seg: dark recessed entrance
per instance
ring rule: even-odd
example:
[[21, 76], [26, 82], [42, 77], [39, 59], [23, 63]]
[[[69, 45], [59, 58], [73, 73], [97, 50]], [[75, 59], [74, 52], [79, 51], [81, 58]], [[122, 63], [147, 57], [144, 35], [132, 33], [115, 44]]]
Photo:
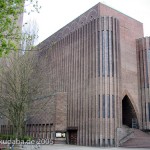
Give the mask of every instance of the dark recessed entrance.
[[77, 143], [77, 128], [68, 128], [69, 142], [69, 144], [76, 145]]
[[128, 96], [127, 95], [123, 98], [122, 103], [122, 117], [123, 125], [126, 125], [131, 128], [138, 128], [138, 122], [136, 113], [134, 108]]

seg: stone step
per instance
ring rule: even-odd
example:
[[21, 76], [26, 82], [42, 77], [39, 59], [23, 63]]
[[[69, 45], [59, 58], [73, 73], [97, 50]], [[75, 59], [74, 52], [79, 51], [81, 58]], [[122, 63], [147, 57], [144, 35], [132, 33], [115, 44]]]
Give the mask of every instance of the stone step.
[[125, 147], [134, 148], [132, 147], [137, 148], [150, 148], [150, 138], [132, 138], [130, 139], [121, 145], [121, 147]]
[[134, 130], [134, 135], [136, 138], [138, 137], [142, 138], [140, 137], [150, 137], [150, 135], [138, 129], [134, 129], [133, 132]]
[[138, 129], [133, 129], [134, 133], [134, 136], [133, 137], [129, 139], [120, 146], [122, 147], [127, 147], [142, 148], [150, 148], [150, 135]]

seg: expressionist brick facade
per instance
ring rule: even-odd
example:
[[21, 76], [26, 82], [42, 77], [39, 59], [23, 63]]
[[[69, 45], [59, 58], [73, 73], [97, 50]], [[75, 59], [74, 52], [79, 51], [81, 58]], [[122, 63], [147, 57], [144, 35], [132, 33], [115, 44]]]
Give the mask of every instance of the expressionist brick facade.
[[[136, 40], [143, 37], [143, 27], [142, 23], [100, 3], [95, 6], [71, 22], [54, 34], [38, 45], [39, 52], [38, 56], [43, 57], [47, 56], [49, 59], [49, 63], [54, 65], [56, 67], [53, 71], [54, 75], [57, 76], [57, 82], [55, 86], [56, 90], [67, 93], [67, 123], [66, 127], [67, 137], [67, 143], [72, 144], [95, 146], [115, 146], [119, 139], [117, 139], [117, 129], [122, 128], [122, 125], [144, 129], [149, 129], [148, 119], [150, 111], [148, 90], [149, 88], [142, 90], [141, 85], [142, 81], [145, 79], [141, 73], [140, 75], [141, 69], [140, 65], [144, 63], [148, 65], [148, 61], [143, 61], [145, 56], [141, 55], [138, 51], [142, 51], [142, 44], [138, 44], [141, 40]], [[149, 48], [148, 43], [148, 39], [146, 39], [147, 43], [147, 49]], [[138, 59], [140, 55], [143, 59]]]
[[150, 38], [148, 37], [144, 37], [146, 38], [141, 38], [137, 40], [137, 53], [138, 67], [139, 77], [138, 75], [139, 87], [139, 92], [141, 103], [141, 114], [143, 129], [150, 129], [150, 90], [149, 86], [150, 80]]

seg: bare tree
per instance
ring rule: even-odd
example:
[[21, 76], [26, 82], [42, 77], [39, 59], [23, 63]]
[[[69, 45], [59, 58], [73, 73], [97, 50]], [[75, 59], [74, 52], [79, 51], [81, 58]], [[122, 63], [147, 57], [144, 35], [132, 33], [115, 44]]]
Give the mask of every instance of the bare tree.
[[[34, 21], [31, 20], [24, 26], [23, 31], [21, 45], [20, 44], [21, 53], [10, 53], [7, 57], [0, 61], [2, 62], [0, 65], [0, 112], [9, 123], [9, 124], [13, 125], [16, 136], [22, 136], [25, 122], [32, 118], [30, 114], [33, 116], [37, 113], [44, 107], [46, 107], [46, 103], [50, 100], [45, 98], [49, 97], [53, 97], [56, 91], [53, 88], [55, 84], [56, 78], [55, 74], [53, 70], [55, 70], [55, 66], [48, 60], [48, 54], [43, 51], [38, 52], [37, 48], [32, 49], [38, 36], [38, 24]], [[42, 99], [46, 99], [43, 103], [35, 102]], [[22, 50], [23, 52], [24, 55], [22, 55]]]
[[[25, 122], [26, 122], [30, 119], [29, 114], [33, 115], [39, 112], [39, 110], [46, 106], [47, 100], [42, 103], [36, 103], [37, 100], [42, 99], [53, 96], [55, 92], [53, 88], [53, 84], [55, 83], [54, 78], [55, 76], [53, 70], [55, 66], [52, 67], [49, 63], [47, 59], [47, 55], [40, 55], [44, 52], [39, 52], [35, 47], [33, 50], [34, 43], [38, 36], [38, 29], [37, 25], [35, 21], [30, 21], [27, 26], [23, 28], [23, 34], [20, 48], [24, 51], [23, 55], [19, 55], [15, 53], [10, 54], [7, 58], [3, 58], [2, 62], [0, 66], [0, 112], [13, 126], [15, 130], [16, 136], [22, 136]], [[35, 105], [33, 108], [33, 104]]]
[[[23, 135], [23, 131], [25, 122], [31, 118], [27, 118], [27, 114], [30, 114], [32, 111], [32, 115], [36, 114], [41, 109], [46, 106], [47, 101], [45, 101], [39, 105], [35, 105], [35, 107], [34, 108], [32, 104], [41, 99], [48, 97], [53, 97], [55, 94], [55, 90], [53, 89], [54, 79], [50, 81], [48, 78], [50, 74], [48, 67], [47, 69], [46, 57], [42, 57], [42, 61], [39, 62], [39, 60], [38, 56], [34, 53], [29, 52], [24, 55], [12, 61], [10, 61], [11, 63], [6, 65], [3, 67], [1, 67], [0, 78], [0, 113], [8, 119], [10, 123], [14, 126], [15, 132], [17, 137]], [[46, 87], [45, 82], [46, 81], [50, 83], [48, 83], [49, 87]], [[48, 92], [44, 93], [44, 89], [48, 89]]]

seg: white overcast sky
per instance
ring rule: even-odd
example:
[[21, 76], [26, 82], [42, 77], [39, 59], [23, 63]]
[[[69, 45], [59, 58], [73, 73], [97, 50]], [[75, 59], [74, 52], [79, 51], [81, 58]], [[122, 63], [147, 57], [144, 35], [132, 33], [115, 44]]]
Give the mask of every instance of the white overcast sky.
[[[144, 36], [150, 36], [150, 0], [38, 0], [40, 5], [42, 6], [42, 7], [39, 14], [34, 15], [35, 20], [36, 19], [39, 29], [39, 37], [38, 42], [42, 41], [51, 35], [70, 22], [89, 9], [95, 5], [99, 2], [101, 2], [135, 19], [143, 23], [144, 29]], [[26, 21], [28, 17], [25, 16], [24, 18]]]

